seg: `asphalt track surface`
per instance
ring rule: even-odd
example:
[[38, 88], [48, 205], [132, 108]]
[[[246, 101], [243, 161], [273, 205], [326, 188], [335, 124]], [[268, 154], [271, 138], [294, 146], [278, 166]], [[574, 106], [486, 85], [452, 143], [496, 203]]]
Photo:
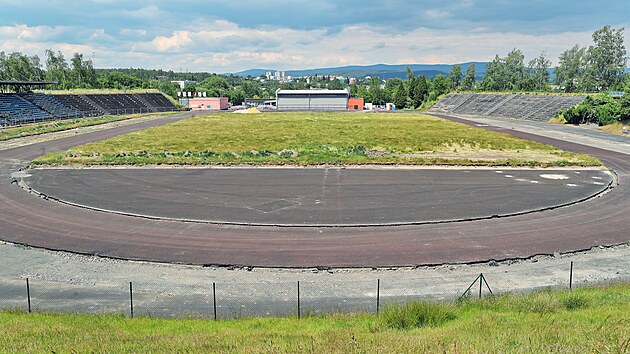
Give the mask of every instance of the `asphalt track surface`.
[[511, 215], [541, 210], [582, 201], [605, 190], [613, 182], [612, 173], [600, 170], [530, 170], [357, 168], [305, 168], [133, 169], [40, 169], [25, 171], [22, 179], [30, 189], [55, 200], [103, 211], [156, 218], [241, 225], [334, 227], [349, 226], [378, 226], [460, 221]]
[[[627, 214], [630, 210], [630, 157], [624, 154], [490, 126], [486, 128], [557, 146], [563, 149], [591, 154], [599, 158], [617, 174], [618, 185], [607, 193], [585, 202], [550, 210], [508, 217], [474, 221], [418, 225], [359, 227], [284, 227], [211, 224], [158, 220], [100, 212], [45, 200], [16, 186], [13, 174], [27, 161], [48, 152], [61, 151], [74, 146], [186, 118], [187, 114], [46, 142], [0, 152], [0, 240], [50, 249], [118, 258], [193, 264], [262, 266], [267, 267], [346, 267], [405, 266], [475, 262], [529, 257], [533, 255], [582, 250], [595, 246], [621, 244], [630, 240]], [[472, 125], [476, 123], [450, 118]]]

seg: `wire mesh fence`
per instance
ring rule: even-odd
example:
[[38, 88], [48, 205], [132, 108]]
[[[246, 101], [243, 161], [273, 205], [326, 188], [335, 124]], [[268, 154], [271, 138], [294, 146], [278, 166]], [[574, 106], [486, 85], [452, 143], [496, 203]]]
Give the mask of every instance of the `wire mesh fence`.
[[451, 302], [461, 297], [479, 298], [508, 293], [518, 293], [549, 289], [567, 289], [603, 283], [630, 281], [629, 275], [605, 269], [593, 276], [593, 269], [589, 269], [588, 276], [582, 275], [579, 267], [568, 261], [565, 267], [549, 266], [533, 266], [513, 271], [506, 267], [486, 267], [482, 273], [450, 274], [447, 269], [432, 276], [414, 277], [395, 272], [376, 274], [373, 279], [365, 280], [270, 281], [245, 283], [217, 281], [190, 285], [166, 284], [153, 280], [115, 283], [109, 282], [63, 282], [33, 278], [0, 279], [0, 309], [5, 309], [29, 312], [39, 311], [77, 313], [116, 313], [132, 317], [136, 316], [221, 319], [252, 317], [280, 317], [295, 316], [299, 317], [340, 312], [360, 312], [375, 313], [385, 306], [416, 300], [439, 302]]

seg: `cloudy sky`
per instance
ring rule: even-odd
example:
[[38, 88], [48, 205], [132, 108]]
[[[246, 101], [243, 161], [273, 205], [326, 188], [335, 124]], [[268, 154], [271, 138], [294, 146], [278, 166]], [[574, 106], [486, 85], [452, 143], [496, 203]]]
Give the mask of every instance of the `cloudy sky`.
[[497, 54], [504, 55], [514, 47], [523, 50], [527, 61], [544, 51], [555, 65], [560, 53], [576, 44], [589, 45], [593, 31], [607, 24], [615, 28], [626, 27], [626, 49], [630, 48], [630, 1], [536, 0], [531, 1], [481, 0], [441, 1], [387, 0], [237, 0], [221, 1], [209, 0], [183, 1], [75, 0], [27, 1], [21, 2], [0, 0], [0, 51], [43, 55], [45, 49], [60, 50], [68, 56], [77, 51], [95, 59], [96, 67], [136, 67], [194, 71], [233, 72], [253, 68], [264, 68], [284, 70], [348, 65], [426, 63], [459, 63], [469, 61], [489, 61]]

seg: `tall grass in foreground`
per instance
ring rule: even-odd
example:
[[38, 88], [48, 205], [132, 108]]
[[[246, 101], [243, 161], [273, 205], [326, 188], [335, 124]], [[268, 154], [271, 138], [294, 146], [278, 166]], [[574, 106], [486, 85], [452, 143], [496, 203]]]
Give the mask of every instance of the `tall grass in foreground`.
[[348, 353], [447, 352], [451, 353], [488, 352], [627, 353], [630, 349], [630, 284], [618, 284], [605, 287], [576, 289], [572, 291], [545, 291], [524, 295], [509, 294], [477, 300], [463, 299], [452, 304], [430, 304], [422, 302], [386, 306], [379, 315], [365, 314], [333, 314], [301, 318], [259, 318], [215, 321], [198, 319], [127, 318], [121, 315], [94, 315], [0, 312], [0, 348], [5, 352], [232, 352], [258, 353], [281, 352]]

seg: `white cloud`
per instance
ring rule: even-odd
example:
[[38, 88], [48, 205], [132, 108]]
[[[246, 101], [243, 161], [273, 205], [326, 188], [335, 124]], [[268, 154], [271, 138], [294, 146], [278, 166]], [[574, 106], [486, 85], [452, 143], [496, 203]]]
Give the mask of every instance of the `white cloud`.
[[17, 39], [23, 41], [29, 41], [33, 42], [49, 40], [58, 37], [63, 34], [71, 31], [71, 27], [59, 26], [30, 26], [22, 24], [11, 26], [0, 26], [0, 39]]
[[21, 51], [30, 55], [35, 54], [43, 55], [45, 49], [60, 50], [69, 57], [76, 51], [88, 55], [95, 51], [97, 67], [138, 67], [172, 69], [186, 68], [190, 71], [231, 72], [250, 68], [291, 69], [301, 69], [327, 66], [362, 65], [381, 63], [399, 64], [424, 63], [456, 63], [470, 61], [489, 61], [497, 54], [503, 56], [513, 48], [522, 49], [527, 61], [537, 56], [544, 50], [555, 65], [559, 54], [576, 44], [590, 45], [592, 31], [568, 32], [536, 35], [513, 32], [500, 32], [481, 27], [471, 28], [467, 30], [419, 28], [396, 32], [380, 26], [364, 24], [341, 27], [339, 31], [329, 32], [325, 28], [304, 30], [261, 26], [257, 27], [246, 27], [224, 20], [211, 21], [195, 20], [194, 25], [159, 34], [147, 29], [122, 28], [113, 33], [98, 28], [35, 26], [20, 25], [0, 27], [0, 48], [4, 51]]
[[437, 9], [432, 9], [428, 10], [425, 10], [424, 12], [427, 17], [433, 19], [438, 19], [447, 17], [451, 14], [449, 12]]
[[143, 19], [156, 20], [166, 15], [166, 12], [162, 11], [160, 8], [155, 5], [151, 5], [135, 10], [131, 10], [123, 11], [123, 15], [132, 18], [139, 19]]

